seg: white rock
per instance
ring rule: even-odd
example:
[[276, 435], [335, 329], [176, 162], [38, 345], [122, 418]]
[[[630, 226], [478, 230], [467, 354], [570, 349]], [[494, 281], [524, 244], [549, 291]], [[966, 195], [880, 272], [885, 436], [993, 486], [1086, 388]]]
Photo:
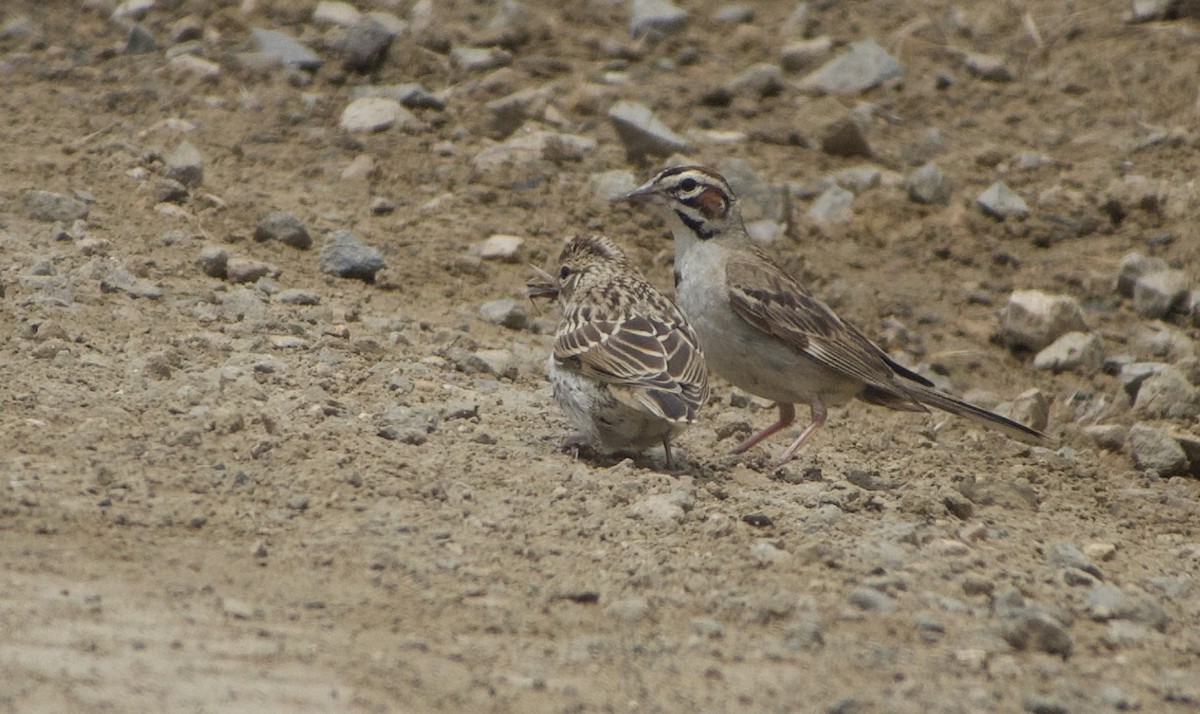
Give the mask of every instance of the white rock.
[[1051, 295], [1038, 290], [1017, 290], [1012, 293], [1002, 313], [1002, 340], [1011, 347], [1035, 350], [1040, 350], [1062, 335], [1072, 331], [1088, 331], [1079, 302], [1075, 298], [1064, 295]]
[[323, 0], [317, 4], [312, 17], [314, 23], [323, 23], [339, 25], [348, 28], [360, 19], [361, 14], [351, 3], [332, 0]]
[[177, 55], [169, 61], [168, 66], [171, 73], [178, 77], [189, 77], [204, 80], [214, 79], [220, 75], [220, 65], [191, 54]]
[[479, 256], [485, 260], [497, 260], [505, 262], [517, 262], [520, 257], [521, 250], [525, 240], [519, 236], [502, 234], [493, 234], [479, 245]]
[[375, 172], [375, 164], [373, 158], [367, 154], [360, 154], [353, 159], [349, 165], [342, 171], [341, 180], [353, 180], [370, 177]]
[[1102, 366], [1104, 355], [1103, 339], [1098, 335], [1093, 333], [1076, 332], [1065, 333], [1036, 355], [1033, 364], [1036, 369], [1043, 369], [1058, 372], [1079, 369], [1089, 373], [1095, 372]]
[[1183, 271], [1171, 269], [1164, 269], [1144, 274], [1136, 279], [1133, 290], [1133, 303], [1135, 311], [1141, 316], [1151, 318], [1163, 318], [1177, 306], [1182, 305], [1189, 289], [1189, 279]]
[[416, 117], [395, 100], [376, 97], [364, 97], [351, 102], [342, 113], [340, 123], [341, 129], [352, 132], [375, 132], [385, 130], [399, 123], [403, 127], [416, 124]]

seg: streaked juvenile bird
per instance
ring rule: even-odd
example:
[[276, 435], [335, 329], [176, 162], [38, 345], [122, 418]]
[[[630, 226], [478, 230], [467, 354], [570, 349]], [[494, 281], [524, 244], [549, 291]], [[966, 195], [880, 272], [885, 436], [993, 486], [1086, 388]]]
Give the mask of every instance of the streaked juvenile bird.
[[1046, 439], [1041, 432], [937, 390], [928, 380], [898, 363], [777, 265], [752, 241], [745, 229], [737, 197], [721, 174], [702, 166], [682, 166], [665, 169], [626, 196], [635, 203], [652, 205], [667, 222], [674, 237], [676, 300], [695, 329], [712, 371], [745, 391], [777, 403], [779, 420], [742, 442], [733, 452], [739, 454], [794, 423], [796, 403], [810, 405], [811, 422], [781, 455], [779, 463], [787, 463], [826, 420], [828, 408], [856, 399], [897, 410], [926, 412], [929, 405], [1001, 431], [1023, 442], [1038, 443]]
[[538, 275], [527, 282], [529, 297], [557, 298], [562, 313], [547, 366], [556, 400], [579, 433], [564, 442], [564, 448], [588, 444], [603, 451], [641, 451], [658, 443], [664, 447], [667, 466], [672, 467], [671, 440], [695, 419], [708, 397], [707, 368], [695, 333], [675, 304], [651, 285], [614, 242], [604, 236], [578, 235], [565, 242], [555, 275], [534, 268]]

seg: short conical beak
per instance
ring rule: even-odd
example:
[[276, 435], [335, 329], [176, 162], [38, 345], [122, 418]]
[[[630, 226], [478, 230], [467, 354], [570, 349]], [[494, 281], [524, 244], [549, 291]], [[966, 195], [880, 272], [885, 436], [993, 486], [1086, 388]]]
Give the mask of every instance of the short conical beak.
[[651, 179], [639, 187], [624, 195], [623, 200], [636, 204], [644, 204], [652, 202], [658, 195]]

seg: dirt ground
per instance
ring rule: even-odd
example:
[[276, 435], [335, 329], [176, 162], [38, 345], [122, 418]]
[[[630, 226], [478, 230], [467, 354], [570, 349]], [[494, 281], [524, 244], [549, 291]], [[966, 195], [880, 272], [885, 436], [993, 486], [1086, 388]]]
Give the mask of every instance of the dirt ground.
[[[1112, 290], [1119, 259], [1135, 249], [1196, 274], [1200, 22], [1190, 17], [1130, 25], [1125, 2], [810, 2], [808, 27], [781, 32], [793, 3], [754, 3], [755, 18], [735, 28], [714, 19], [718, 2], [680, 0], [692, 17], [686, 30], [655, 44], [630, 40], [625, 2], [528, 2], [534, 28], [503, 69], [473, 71], [401, 34], [382, 67], [366, 77], [340, 69], [331, 28], [313, 21], [314, 2], [160, 0], [143, 21], [158, 49], [131, 55], [110, 3], [11, 0], [0, 7], [0, 23], [26, 16], [30, 26], [0, 38], [0, 426], [0, 710], [9, 712], [492, 711], [1168, 712], [1200, 710], [1200, 480], [1138, 471], [1124, 450], [1102, 451], [1082, 427], [1138, 421], [1112, 373], [1040, 371], [997, 341], [998, 311], [1014, 288], [1074, 295], [1110, 354], [1140, 354], [1139, 332], [1154, 327]], [[554, 311], [526, 304], [529, 325], [515, 330], [480, 319], [483, 302], [521, 296], [529, 262], [546, 265], [567, 234], [602, 231], [624, 245], [658, 285], [670, 287], [670, 238], [657, 219], [595, 198], [588, 177], [620, 168], [647, 178], [664, 160], [629, 161], [604, 113], [618, 98], [645, 103], [675, 131], [742, 131], [746, 141], [696, 141], [686, 156], [719, 167], [740, 158], [767, 182], [809, 186], [838, 171], [869, 162], [886, 180], [857, 196], [848, 222], [819, 226], [806, 219], [811, 197], [797, 189], [790, 230], [769, 249], [840, 311], [902, 358], [945, 376], [953, 389], [994, 405], [1036, 386], [1050, 401], [1051, 448], [1031, 448], [942, 415], [898, 414], [856, 403], [841, 409], [793, 465], [772, 468], [784, 436], [739, 458], [727, 454], [745, 426], [765, 426], [774, 412], [714, 378], [712, 404], [678, 443], [679, 469], [668, 473], [654, 451], [639, 459], [575, 460], [555, 449], [568, 430], [543, 378]], [[711, 92], [805, 33], [845, 44], [872, 36], [905, 66], [904, 77], [840, 103], [872, 102], [871, 159], [834, 157], [811, 145], [798, 91], [714, 101]], [[525, 126], [592, 137], [598, 147], [531, 180], [479, 174], [471, 159], [495, 142], [485, 103], [525, 87], [548, 87], [548, 109]], [[356, 86], [419, 82], [446, 106], [414, 109], [414, 125], [352, 135], [337, 123]], [[345, 228], [380, 250], [389, 265], [373, 283], [322, 274], [318, 257], [326, 235]], [[327, 60], [316, 74], [241, 65], [252, 27], [281, 29]], [[435, 1], [436, 31], [454, 48], [485, 37], [496, 3]], [[195, 261], [211, 245], [277, 267], [277, 276], [241, 285], [206, 274]], [[918, 205], [894, 182], [932, 155], [954, 184], [949, 204]], [[203, 182], [163, 204], [164, 158], [186, 137], [204, 157]], [[189, 14], [202, 26], [199, 54], [221, 68], [207, 81], [170, 65], [173, 28]], [[1000, 178], [1030, 202], [1030, 218], [1003, 222], [981, 215], [973, 199]], [[24, 208], [30, 189], [83, 197], [89, 213], [80, 221], [36, 221]], [[275, 210], [296, 214], [316, 241], [308, 251], [253, 237], [260, 217]], [[471, 247], [496, 232], [525, 238], [521, 261], [480, 261]], [[964, 51], [1001, 56], [1015, 79], [989, 82], [963, 68]], [[409, 19], [409, 1], [359, 5]], [[360, 154], [375, 162], [368, 177], [342, 177]], [[1178, 316], [1168, 324], [1194, 340], [1198, 328]], [[1162, 418], [1154, 426], [1179, 433], [1195, 425]]]

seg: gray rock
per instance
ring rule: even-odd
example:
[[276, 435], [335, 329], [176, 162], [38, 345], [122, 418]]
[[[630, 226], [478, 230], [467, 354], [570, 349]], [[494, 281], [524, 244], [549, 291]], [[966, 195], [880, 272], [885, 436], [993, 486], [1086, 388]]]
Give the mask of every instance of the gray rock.
[[376, 272], [386, 267], [386, 263], [381, 254], [376, 248], [365, 244], [352, 232], [345, 230], [338, 230], [327, 237], [320, 253], [320, 271], [340, 277], [360, 279], [369, 282], [374, 282]]
[[802, 36], [807, 34], [811, 28], [812, 24], [808, 2], [801, 1], [797, 3], [791, 12], [780, 27], [780, 33], [786, 37]]
[[260, 278], [278, 276], [280, 272], [277, 267], [267, 262], [244, 258], [230, 258], [226, 263], [225, 277], [230, 282], [240, 284], [257, 282]]
[[1067, 627], [1043, 608], [1036, 606], [1024, 606], [1005, 611], [1002, 617], [1000, 633], [1003, 638], [1010, 646], [1019, 651], [1032, 651], [1053, 654], [1066, 658], [1070, 656], [1073, 650], [1073, 641]]
[[196, 261], [197, 266], [208, 276], [222, 279], [226, 277], [226, 270], [230, 252], [222, 246], [206, 246], [201, 252]]
[[1033, 350], [1041, 350], [1066, 333], [1074, 331], [1086, 332], [1087, 328], [1079, 302], [1070, 296], [1049, 294], [1036, 290], [1016, 290], [1010, 296], [1001, 316], [1001, 339], [1010, 347]]
[[636, 38], [645, 36], [651, 39], [657, 39], [682, 31], [687, 24], [690, 13], [665, 0], [632, 0], [630, 7], [630, 16], [629, 29], [632, 36]]
[[649, 603], [645, 598], [637, 597], [628, 597], [610, 603], [605, 609], [607, 614], [623, 622], [632, 623], [647, 619], [651, 614], [651, 608]]
[[66, 223], [87, 218], [90, 209], [86, 202], [61, 194], [40, 190], [30, 190], [25, 193], [22, 199], [22, 208], [26, 216], [35, 220], [50, 222], [56, 221]]
[[930, 162], [923, 165], [911, 173], [905, 180], [905, 187], [908, 197], [915, 202], [927, 204], [944, 204], [949, 202], [952, 189], [951, 183], [942, 170], [934, 163]]
[[314, 9], [312, 17], [313, 22], [317, 24], [333, 24], [348, 27], [361, 18], [361, 14], [352, 4], [338, 0], [321, 0]]
[[314, 292], [297, 288], [281, 290], [273, 296], [273, 301], [285, 304], [310, 306], [320, 304], [320, 296]]
[[1096, 333], [1068, 332], [1037, 353], [1032, 364], [1037, 369], [1049, 370], [1056, 372], [1079, 370], [1089, 374], [1099, 370], [1104, 360], [1104, 349], [1102, 337]]
[[167, 177], [160, 176], [151, 181], [151, 190], [155, 203], [174, 203], [179, 204], [184, 202], [188, 197], [188, 189], [181, 182]]
[[1120, 263], [1115, 283], [1115, 290], [1120, 294], [1127, 297], [1133, 296], [1135, 286], [1139, 278], [1146, 274], [1167, 270], [1169, 266], [1164, 260], [1157, 258], [1150, 258], [1137, 251], [1133, 251], [1124, 255]]
[[679, 494], [683, 492], [674, 492], [665, 494], [651, 494], [632, 504], [629, 510], [629, 515], [634, 518], [656, 522], [678, 522], [684, 519], [687, 510]]
[[903, 74], [903, 66], [892, 57], [871, 37], [854, 43], [844, 52], [801, 80], [799, 86], [802, 90], [849, 94], [862, 92]]
[[154, 300], [162, 297], [164, 293], [162, 288], [150, 281], [137, 277], [123, 268], [116, 268], [105, 272], [101, 278], [99, 287], [102, 293], [108, 293], [121, 292], [134, 297]]
[[417, 123], [417, 118], [396, 100], [382, 97], [364, 97], [352, 101], [343, 111], [338, 124], [344, 130], [352, 132], [376, 132], [385, 130], [398, 124], [402, 127], [411, 127]]
[[1130, 14], [1126, 18], [1126, 22], [1137, 23], [1150, 22], [1164, 18], [1172, 6], [1178, 4], [1175, 0], [1133, 0]]
[[499, 378], [515, 379], [518, 375], [518, 370], [514, 356], [509, 350], [501, 349], [484, 349], [470, 354], [467, 363], [469, 372], [473, 371], [486, 373]]
[[197, 17], [193, 15], [187, 15], [180, 18], [173, 23], [170, 30], [170, 36], [173, 43], [180, 43], [199, 40], [203, 37], [204, 26], [201, 20]]
[[557, 166], [567, 161], [577, 161], [596, 149], [597, 143], [593, 138], [545, 131], [537, 131], [528, 133], [519, 133], [500, 144], [484, 148], [472, 158], [471, 163], [476, 178], [495, 185], [527, 189], [549, 179], [558, 173]]
[[837, 171], [832, 177], [836, 184], [857, 195], [879, 186], [882, 180], [882, 171], [876, 167], [868, 164], [864, 164]]
[[370, 16], [362, 16], [346, 29], [339, 48], [342, 55], [342, 65], [345, 70], [361, 73], [373, 72], [379, 68], [385, 60], [394, 35], [380, 22]]
[[221, 74], [221, 68], [219, 64], [190, 54], [182, 54], [171, 58], [168, 63], [168, 67], [172, 74], [178, 77], [186, 77], [204, 81], [214, 81]]
[[203, 177], [203, 157], [195, 146], [185, 139], [169, 154], [164, 159], [167, 176], [190, 188], [198, 187], [202, 183]]
[[456, 47], [451, 52], [451, 59], [455, 66], [469, 72], [477, 72], [486, 71], [509, 65], [512, 61], [512, 54], [498, 47]]
[[522, 250], [525, 240], [519, 236], [502, 234], [493, 234], [477, 246], [480, 257], [485, 260], [499, 261], [512, 263], [521, 260]]
[[1132, 400], [1136, 400], [1138, 394], [1144, 382], [1153, 375], [1158, 373], [1167, 365], [1157, 362], [1134, 362], [1121, 365], [1118, 377], [1124, 391]]
[[792, 72], [803, 71], [824, 60], [833, 49], [833, 40], [825, 35], [815, 38], [791, 43], [783, 47], [780, 56], [780, 64], [784, 70]]
[[590, 174], [588, 178], [588, 186], [593, 198], [603, 202], [610, 202], [621, 198], [638, 186], [637, 179], [633, 173], [627, 170], [619, 169]]
[[1193, 386], [1182, 372], [1172, 365], [1164, 365], [1160, 370], [1146, 378], [1138, 390], [1134, 405], [1134, 411], [1142, 417], [1191, 420], [1200, 416], [1200, 390]]
[[1075, 545], [1066, 541], [1055, 541], [1048, 546], [1045, 553], [1046, 560], [1049, 565], [1056, 568], [1068, 568], [1080, 570], [1102, 580], [1103, 576], [1101, 570]]
[[1135, 696], [1131, 696], [1118, 686], [1112, 683], [1105, 683], [1098, 689], [1099, 700], [1112, 709], [1119, 711], [1134, 711], [1142, 709], [1141, 701]]
[[273, 212], [262, 217], [259, 221], [254, 234], [255, 239], [261, 241], [274, 240], [295, 248], [305, 250], [311, 247], [313, 242], [302, 221], [293, 214], [286, 212]]
[[1162, 318], [1178, 307], [1182, 307], [1189, 288], [1189, 280], [1187, 274], [1180, 270], [1167, 269], [1145, 273], [1136, 279], [1133, 291], [1133, 303], [1135, 311], [1141, 316], [1149, 318]]
[[810, 207], [807, 213], [809, 220], [818, 225], [846, 221], [852, 216], [851, 210], [854, 197], [853, 193], [837, 186], [832, 186], [819, 196]]
[[745, 4], [739, 3], [721, 6], [713, 15], [713, 19], [717, 22], [731, 24], [739, 24], [752, 22], [755, 18], [755, 12], [752, 6]]
[[621, 101], [608, 110], [608, 116], [623, 143], [628, 157], [632, 160], [639, 160], [646, 155], [666, 156], [685, 151], [688, 147], [687, 141], [672, 131], [668, 127], [655, 117], [649, 108], [642, 104], [628, 101]]
[[125, 50], [127, 54], [141, 54], [154, 52], [158, 49], [153, 34], [141, 24], [136, 24], [131, 27], [128, 37]]
[[1069, 714], [1070, 709], [1066, 704], [1052, 697], [1035, 692], [1026, 692], [1022, 697], [1022, 706], [1023, 710], [1032, 714]]
[[351, 98], [356, 99], [366, 97], [379, 97], [391, 99], [399, 102], [407, 108], [443, 110], [446, 103], [436, 95], [429, 92], [417, 83], [400, 83], [391, 85], [372, 85], [354, 88], [351, 92]]
[[1028, 206], [1025, 201], [1002, 181], [998, 181], [983, 191], [977, 198], [977, 203], [985, 214], [997, 219], [1003, 220], [1011, 217], [1021, 219], [1027, 217], [1029, 213]]
[[725, 85], [729, 93], [735, 95], [745, 95], [757, 98], [772, 96], [780, 93], [786, 86], [782, 77], [782, 71], [779, 66], [769, 63], [757, 63], [739, 73]]
[[391, 199], [381, 196], [376, 196], [371, 199], [370, 210], [373, 215], [390, 215], [395, 211], [396, 205]]
[[0, 39], [13, 40], [18, 40], [40, 36], [42, 33], [41, 28], [27, 15], [22, 13], [12, 16], [0, 29]]
[[870, 587], [859, 586], [853, 589], [848, 596], [849, 603], [860, 610], [887, 613], [894, 612], [898, 606], [895, 600], [883, 592]]
[[782, 562], [788, 558], [788, 553], [784, 550], [778, 547], [774, 542], [767, 540], [760, 540], [751, 547], [750, 552], [751, 557], [759, 567], [765, 568], [776, 564]]
[[1167, 434], [1152, 426], [1140, 422], [1129, 428], [1128, 444], [1135, 467], [1143, 471], [1150, 471], [1165, 477], [1185, 474], [1187, 470], [1187, 456], [1181, 446]]
[[1197, 356], [1196, 344], [1186, 333], [1160, 322], [1152, 321], [1135, 325], [1130, 342], [1139, 358], [1172, 363], [1180, 365]]
[[437, 413], [431, 409], [419, 408], [404, 406], [394, 406], [387, 409], [380, 418], [377, 434], [385, 439], [399, 441], [407, 444], [418, 445], [426, 443], [428, 435], [436, 430], [439, 420]]
[[285, 33], [274, 30], [259, 28], [252, 28], [251, 33], [259, 52], [286, 67], [295, 68], [308, 71], [316, 71], [323, 63], [321, 57], [314, 52]]
[[833, 156], [846, 157], [860, 157], [871, 158], [873, 154], [864, 127], [864, 122], [852, 116], [831, 123], [826, 126], [820, 138], [820, 147], [823, 152]]
[[1098, 424], [1086, 426], [1082, 429], [1086, 435], [1093, 439], [1097, 446], [1108, 451], [1120, 451], [1124, 449], [1128, 431], [1125, 426], [1117, 424]]
[[521, 126], [526, 120], [544, 111], [550, 94], [545, 87], [534, 87], [516, 92], [487, 103], [485, 107], [490, 114], [489, 129], [493, 135], [501, 138], [506, 137]]
[[970, 74], [985, 80], [995, 82], [1012, 82], [1015, 78], [1015, 74], [1006, 64], [1003, 58], [991, 55], [975, 53], [967, 53], [963, 59], [964, 65]]
[[1102, 621], [1122, 619], [1152, 628], [1161, 632], [1166, 630], [1170, 620], [1162, 606], [1147, 594], [1138, 594], [1132, 595], [1111, 584], [1098, 584], [1089, 591], [1085, 604], [1086, 611], [1093, 620]]
[[524, 329], [528, 323], [528, 316], [522, 304], [513, 298], [503, 298], [484, 303], [480, 308], [480, 317], [490, 323], [499, 325], [513, 329]]

